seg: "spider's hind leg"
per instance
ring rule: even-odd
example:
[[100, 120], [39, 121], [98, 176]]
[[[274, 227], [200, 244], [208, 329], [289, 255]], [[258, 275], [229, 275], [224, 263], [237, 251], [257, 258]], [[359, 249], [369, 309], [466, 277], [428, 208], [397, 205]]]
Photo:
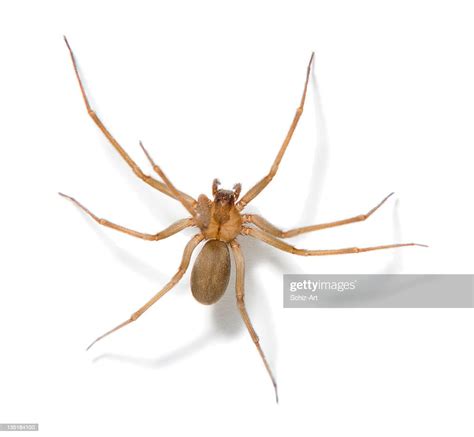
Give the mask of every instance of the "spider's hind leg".
[[118, 330], [135, 321], [155, 303], [176, 285], [182, 277], [188, 268], [192, 253], [197, 246], [204, 238], [202, 234], [197, 234], [189, 241], [185, 248], [180, 265], [178, 270], [168, 283], [147, 302], [130, 316], [130, 318], [121, 323], [114, 328], [101, 335], [88, 346], [87, 351], [96, 343], [100, 340]]
[[263, 351], [260, 345], [258, 336], [253, 327], [246, 309], [244, 298], [244, 278], [245, 274], [244, 265], [244, 258], [240, 246], [235, 239], [230, 242], [236, 265], [236, 292], [238, 309], [250, 335], [262, 359], [266, 369], [271, 379], [275, 392], [276, 401], [278, 404], [278, 395], [277, 384]]
[[310, 250], [297, 248], [267, 233], [256, 228], [243, 227], [241, 233], [244, 235], [249, 235], [274, 247], [283, 251], [302, 256], [321, 256], [358, 253], [411, 246], [429, 247], [423, 244], [413, 243], [406, 243], [383, 245], [368, 247], [351, 247], [339, 249], [322, 249]]
[[312, 63], [314, 58], [314, 51], [311, 55], [307, 68], [305, 82], [302, 96], [292, 122], [286, 136], [274, 161], [269, 172], [243, 196], [237, 204], [237, 209], [240, 211], [244, 209], [246, 205], [254, 199], [271, 181], [277, 172], [286, 150], [289, 144], [303, 112], [306, 98]]

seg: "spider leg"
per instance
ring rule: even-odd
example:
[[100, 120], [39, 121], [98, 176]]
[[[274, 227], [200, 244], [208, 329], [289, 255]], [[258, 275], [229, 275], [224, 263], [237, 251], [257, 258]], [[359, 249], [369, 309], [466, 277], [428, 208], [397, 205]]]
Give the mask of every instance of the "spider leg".
[[193, 200], [189, 202], [189, 199], [182, 195], [182, 193], [178, 191], [165, 174], [161, 168], [157, 165], [155, 163], [151, 156], [140, 141], [140, 146], [144, 152], [149, 161], [152, 166], [154, 171], [159, 175], [176, 199], [181, 202], [184, 207], [188, 210], [193, 217], [195, 213], [194, 206], [197, 202]]
[[304, 256], [320, 256], [358, 253], [393, 248], [409, 246], [414, 246], [429, 247], [422, 244], [412, 243], [394, 244], [377, 246], [360, 248], [358, 247], [354, 247], [339, 249], [317, 250], [313, 250], [299, 249], [284, 242], [275, 237], [255, 228], [244, 228], [240, 232], [245, 235], [249, 235], [266, 243], [278, 249], [294, 254]]
[[378, 205], [371, 209], [368, 213], [355, 216], [350, 218], [332, 222], [302, 227], [284, 231], [276, 227], [261, 216], [252, 214], [247, 214], [243, 215], [243, 221], [254, 224], [262, 230], [278, 238], [289, 238], [303, 233], [315, 231], [362, 221], [364, 221], [370, 217], [374, 212], [382, 206], [388, 198], [395, 193], [391, 193], [382, 200]]
[[97, 216], [75, 199], [62, 193], [58, 193], [62, 196], [70, 200], [87, 214], [95, 221], [101, 225], [108, 227], [132, 236], [146, 240], [153, 241], [162, 240], [175, 234], [186, 228], [194, 225], [194, 220], [191, 218], [182, 219], [174, 223], [162, 231], [154, 234], [141, 233], [113, 223]]
[[313, 52], [307, 67], [306, 78], [302, 97], [300, 103], [288, 132], [282, 144], [274, 162], [268, 174], [249, 190], [236, 205], [237, 209], [240, 211], [264, 189], [271, 181], [277, 172], [279, 165], [288, 146], [301, 116], [303, 112], [312, 63], [314, 56], [314, 52]]
[[[80, 76], [74, 54], [65, 36], [64, 38], [65, 42], [69, 51], [82, 96], [88, 113], [94, 122], [121, 156], [127, 163], [138, 177], [145, 182], [156, 189], [169, 196], [175, 199], [175, 196], [169, 188], [163, 183], [148, 175], [145, 175], [141, 169], [127, 153], [107, 129], [93, 109], [91, 107]], [[184, 193], [180, 193], [187, 198], [189, 202], [196, 202], [193, 198]]]
[[276, 381], [272, 373], [271, 369], [261, 348], [258, 336], [253, 327], [246, 309], [244, 298], [244, 275], [245, 277], [244, 260], [240, 246], [235, 239], [230, 242], [236, 265], [236, 290], [237, 304], [242, 318], [252, 339], [255, 344], [273, 384], [277, 403], [278, 403], [278, 394]]
[[197, 245], [205, 238], [202, 234], [197, 234], [189, 241], [185, 248], [180, 265], [178, 270], [168, 283], [144, 305], [130, 316], [130, 318], [120, 324], [119, 325], [100, 336], [87, 347], [87, 351], [97, 342], [107, 336], [129, 324], [135, 321], [147, 310], [163, 296], [175, 286], [182, 277], [187, 269], [192, 254]]

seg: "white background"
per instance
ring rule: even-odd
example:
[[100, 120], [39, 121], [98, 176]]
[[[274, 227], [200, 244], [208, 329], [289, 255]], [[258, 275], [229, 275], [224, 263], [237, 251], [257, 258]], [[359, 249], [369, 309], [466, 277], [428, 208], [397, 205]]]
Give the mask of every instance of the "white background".
[[[1, 222], [0, 329], [0, 423], [38, 422], [41, 435], [167, 435], [421, 436], [473, 436], [473, 310], [291, 310], [282, 308], [282, 274], [287, 273], [472, 273], [472, 167], [474, 99], [473, 15], [468, 1], [408, 1], [218, 2], [3, 2], [0, 11], [1, 66], [0, 71]], [[140, 138], [178, 187], [194, 196], [209, 192], [215, 176], [228, 188], [240, 181], [246, 190], [267, 172], [294, 114], [301, 95], [306, 64], [313, 49], [316, 53], [306, 110], [274, 182], [249, 207], [284, 228], [339, 219], [366, 212], [392, 190], [397, 195], [366, 222], [294, 238], [299, 247], [328, 248], [417, 241], [429, 247], [322, 258], [299, 258], [253, 241], [242, 241], [247, 263], [247, 299], [249, 312], [279, 383], [280, 404], [276, 406], [269, 378], [236, 310], [232, 283], [221, 301], [211, 308], [196, 304], [189, 291], [189, 275], [136, 323], [100, 342], [86, 354], [85, 347], [93, 338], [124, 320], [163, 286], [175, 271], [191, 230], [154, 244], [99, 227], [56, 192], [72, 194], [98, 215], [137, 230], [154, 233], [186, 215], [182, 207], [137, 179], [86, 115], [62, 35], [66, 33], [75, 51], [92, 104], [117, 139], [148, 173], [148, 164], [137, 144]]]

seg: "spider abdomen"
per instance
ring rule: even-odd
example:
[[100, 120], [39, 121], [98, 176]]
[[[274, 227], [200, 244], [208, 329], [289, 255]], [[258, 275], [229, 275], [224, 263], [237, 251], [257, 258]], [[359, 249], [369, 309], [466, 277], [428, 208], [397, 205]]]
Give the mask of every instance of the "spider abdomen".
[[203, 304], [209, 305], [218, 301], [226, 290], [229, 281], [230, 273], [230, 256], [227, 244], [218, 240], [209, 240], [204, 246], [195, 261], [191, 276], [191, 287], [192, 293], [196, 300]]

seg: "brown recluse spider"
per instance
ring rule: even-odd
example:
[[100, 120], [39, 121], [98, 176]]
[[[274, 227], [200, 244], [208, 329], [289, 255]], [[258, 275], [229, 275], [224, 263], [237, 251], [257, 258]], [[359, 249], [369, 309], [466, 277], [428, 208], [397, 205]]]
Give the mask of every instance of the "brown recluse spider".
[[299, 249], [281, 240], [304, 233], [363, 221], [372, 215], [393, 193], [389, 195], [367, 213], [328, 223], [307, 226], [285, 231], [278, 229], [261, 216], [254, 214], [243, 214], [244, 209], [270, 182], [276, 173], [303, 111], [314, 53], [312, 53], [307, 69], [302, 97], [287, 134], [267, 175], [265, 176], [240, 198], [241, 184], [237, 184], [230, 190], [219, 189], [219, 180], [214, 179], [212, 185], [212, 200], [202, 193], [197, 200], [178, 190], [154, 161], [141, 143], [141, 147], [152, 167], [161, 180], [145, 174], [126, 152], [107, 129], [91, 107], [80, 77], [73, 52], [66, 38], [64, 38], [70, 53], [74, 69], [88, 114], [117, 151], [141, 180], [181, 203], [191, 216], [180, 220], [160, 232], [153, 234], [141, 233], [116, 224], [97, 216], [72, 197], [59, 193], [73, 202], [99, 224], [144, 240], [157, 241], [171, 236], [189, 227], [196, 227], [200, 230], [186, 245], [179, 268], [169, 282], [147, 302], [126, 320], [93, 341], [87, 349], [106, 336], [135, 321], [156, 302], [176, 285], [188, 268], [192, 254], [201, 241], [207, 240], [196, 260], [191, 275], [191, 291], [196, 300], [203, 304], [212, 304], [218, 301], [227, 288], [230, 275], [230, 255], [228, 245], [232, 249], [236, 267], [236, 280], [235, 285], [238, 310], [259, 353], [274, 386], [276, 399], [278, 403], [277, 384], [262, 349], [246, 309], [244, 297], [244, 259], [237, 236], [250, 236], [283, 251], [302, 256], [319, 256], [358, 253], [407, 246], [425, 246], [417, 243], [392, 244], [361, 248], [353, 247], [338, 249], [313, 250]]

